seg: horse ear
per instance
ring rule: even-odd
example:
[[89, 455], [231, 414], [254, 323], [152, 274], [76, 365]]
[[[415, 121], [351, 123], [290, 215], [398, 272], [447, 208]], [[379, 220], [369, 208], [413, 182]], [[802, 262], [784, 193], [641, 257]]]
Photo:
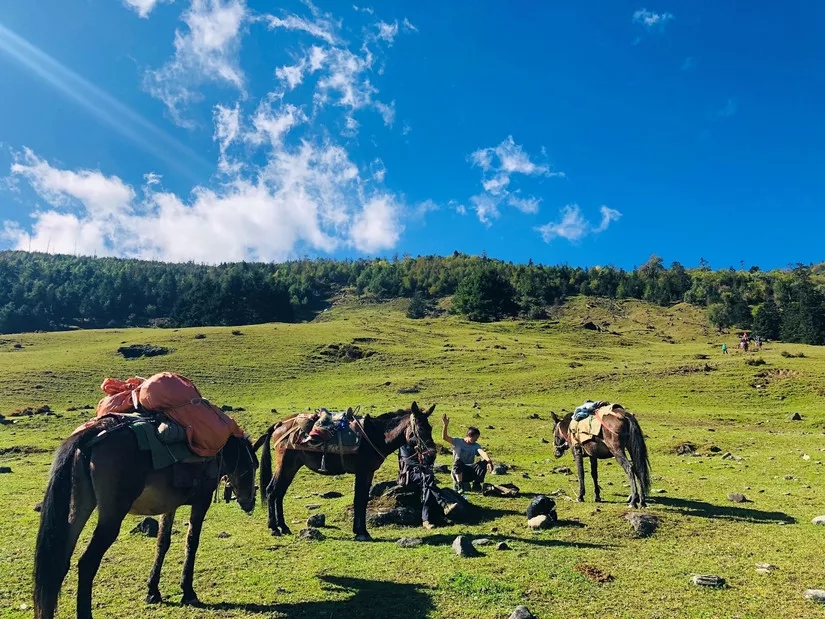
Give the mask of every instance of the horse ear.
[[424, 414], [425, 417], [429, 417], [433, 412], [435, 409], [436, 405], [434, 403], [432, 406], [428, 408]]
[[561, 420], [554, 411], [550, 411], [550, 413], [553, 419], [556, 423], [560, 422]]
[[420, 414], [420, 410], [418, 406], [416, 401], [413, 401], [412, 405], [411, 406], [411, 412], [414, 414]]

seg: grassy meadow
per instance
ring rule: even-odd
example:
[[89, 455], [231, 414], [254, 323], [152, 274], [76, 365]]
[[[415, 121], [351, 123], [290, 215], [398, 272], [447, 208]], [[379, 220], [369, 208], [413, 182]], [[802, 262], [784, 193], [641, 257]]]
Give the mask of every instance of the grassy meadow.
[[[0, 413], [48, 404], [58, 415], [27, 417], [11, 425], [0, 425], [0, 463], [14, 471], [0, 477], [0, 617], [30, 618], [32, 557], [39, 516], [32, 507], [42, 499], [53, 449], [92, 412], [67, 409], [96, 404], [102, 379], [174, 370], [191, 378], [210, 401], [245, 409], [232, 415], [254, 437], [281, 416], [320, 406], [337, 409], [360, 404], [362, 412], [380, 413], [417, 403], [436, 406], [433, 434], [440, 435], [440, 414], [451, 416], [453, 436], [471, 424], [482, 428], [481, 443], [497, 463], [517, 465], [517, 471], [490, 480], [516, 483], [525, 493], [564, 492], [557, 499], [559, 517], [568, 525], [533, 533], [526, 526], [527, 497], [505, 499], [469, 494], [470, 500], [488, 510], [490, 516], [479, 526], [456, 525], [432, 531], [392, 527], [371, 528], [375, 543], [354, 543], [346, 508], [352, 501], [353, 477], [330, 478], [302, 469], [285, 500], [286, 519], [297, 532], [314, 502], [327, 517], [324, 542], [269, 536], [264, 508], [247, 517], [236, 504], [214, 504], [207, 517], [195, 571], [195, 588], [206, 608], [180, 608], [180, 572], [188, 511], [180, 510], [160, 586], [166, 602], [154, 607], [143, 603], [156, 541], [128, 533], [139, 518], [128, 516], [95, 581], [94, 605], [98, 617], [192, 618], [197, 617], [397, 617], [503, 618], [523, 603], [540, 619], [582, 617], [795, 618], [825, 616], [824, 610], [801, 597], [805, 588], [825, 588], [825, 529], [810, 522], [824, 511], [825, 348], [768, 343], [760, 353], [740, 354], [734, 333], [723, 338], [708, 329], [703, 313], [687, 304], [664, 309], [640, 303], [573, 299], [547, 321], [476, 324], [451, 316], [413, 321], [404, 317], [404, 303], [340, 305], [307, 324], [269, 324], [235, 328], [97, 330], [0, 336]], [[551, 411], [571, 410], [587, 398], [619, 402], [638, 416], [651, 456], [654, 490], [648, 511], [662, 520], [653, 538], [637, 539], [626, 519], [626, 477], [615, 462], [602, 461], [600, 473], [605, 503], [595, 505], [588, 475], [586, 503], [575, 503], [576, 476], [552, 473], [554, 466], [573, 466], [572, 456], [553, 458]], [[456, 557], [449, 545], [458, 534], [508, 541], [509, 552], [482, 547], [483, 557]], [[354, 343], [374, 355], [347, 364], [320, 354], [327, 345]], [[115, 352], [123, 343], [168, 346], [172, 354], [126, 361]], [[76, 570], [65, 581], [59, 616], [73, 617]], [[688, 582], [698, 572], [727, 578], [727, 589], [704, 589]], [[581, 573], [583, 564], [610, 573], [614, 580], [599, 585]], [[405, 550], [394, 542], [404, 536], [422, 536], [425, 545]], [[396, 477], [394, 456], [378, 471], [378, 481]], [[676, 446], [688, 441], [698, 446], [696, 455], [676, 455]], [[608, 326], [601, 333], [580, 328], [584, 319]], [[315, 495], [332, 489], [344, 493], [342, 498], [326, 500]], [[779, 568], [766, 576], [755, 572], [761, 561]], [[725, 496], [741, 491], [750, 501], [734, 504]], [[94, 516], [81, 538], [80, 549], [90, 537]], [[741, 459], [721, 459], [726, 451]], [[722, 340], [732, 349], [721, 355]], [[415, 387], [415, 395], [397, 393]]]

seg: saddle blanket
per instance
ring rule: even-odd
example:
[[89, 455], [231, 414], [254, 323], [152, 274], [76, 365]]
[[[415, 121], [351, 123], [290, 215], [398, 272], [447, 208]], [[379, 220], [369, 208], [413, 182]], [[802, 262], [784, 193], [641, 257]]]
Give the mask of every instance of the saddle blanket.
[[297, 415], [295, 423], [295, 432], [289, 445], [292, 449], [324, 452], [338, 454], [349, 454], [354, 453], [358, 450], [361, 440], [361, 434], [354, 426], [356, 417], [351, 415], [351, 411], [331, 413], [325, 409], [319, 409], [314, 413]]
[[593, 414], [589, 415], [583, 419], [579, 420], [571, 420], [569, 428], [569, 432], [571, 443], [584, 443], [599, 437], [602, 431], [602, 418], [611, 415], [617, 415], [614, 409], [622, 410], [621, 406], [617, 404], [606, 404], [593, 411]]

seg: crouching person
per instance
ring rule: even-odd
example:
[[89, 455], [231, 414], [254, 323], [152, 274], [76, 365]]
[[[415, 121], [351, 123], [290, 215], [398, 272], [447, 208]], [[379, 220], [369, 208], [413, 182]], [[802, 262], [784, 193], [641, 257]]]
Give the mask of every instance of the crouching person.
[[421, 489], [422, 517], [422, 526], [426, 529], [434, 529], [436, 520], [440, 517], [439, 510], [446, 516], [456, 508], [457, 504], [447, 502], [440, 494], [434, 474], [433, 469], [435, 458], [435, 452], [419, 454], [412, 443], [406, 443], [399, 449], [399, 474], [397, 482], [398, 486], [417, 486]]
[[[460, 493], [464, 493], [470, 489], [470, 483], [474, 491], [481, 491], [481, 485], [484, 481], [487, 472], [493, 472], [493, 461], [477, 442], [480, 435], [479, 428], [469, 427], [464, 438], [453, 438], [448, 434], [449, 419], [445, 414], [442, 418], [442, 439], [451, 446], [454, 457], [452, 475], [455, 490]], [[474, 461], [477, 455], [482, 459], [478, 462]]]

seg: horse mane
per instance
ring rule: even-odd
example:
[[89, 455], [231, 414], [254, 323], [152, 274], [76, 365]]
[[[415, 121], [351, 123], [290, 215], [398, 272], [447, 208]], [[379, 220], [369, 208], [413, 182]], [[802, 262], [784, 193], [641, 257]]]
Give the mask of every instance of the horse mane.
[[400, 417], [411, 414], [411, 409], [398, 409], [397, 411], [384, 413], [373, 418], [372, 419], [376, 421], [388, 421]]

